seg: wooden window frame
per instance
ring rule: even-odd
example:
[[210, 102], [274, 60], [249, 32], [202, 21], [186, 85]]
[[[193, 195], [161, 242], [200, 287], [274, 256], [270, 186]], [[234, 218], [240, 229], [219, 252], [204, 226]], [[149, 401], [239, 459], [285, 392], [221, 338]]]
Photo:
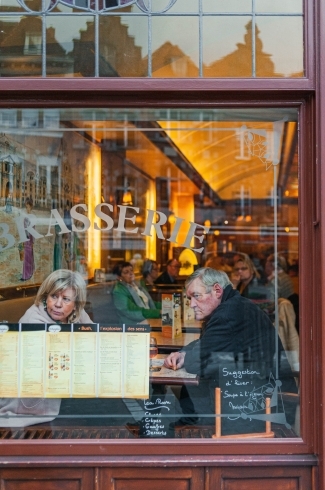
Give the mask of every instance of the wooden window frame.
[[[300, 109], [299, 120], [300, 195], [299, 204], [299, 219], [300, 225], [299, 244], [301, 284], [301, 346], [301, 374], [302, 396], [301, 422], [302, 438], [292, 439], [261, 440], [253, 443], [205, 440], [98, 440], [0, 441], [0, 461], [24, 461], [42, 457], [65, 458], [68, 463], [82, 461], [97, 465], [108, 458], [117, 464], [124, 458], [147, 462], [152, 465], [166, 461], [180, 463], [186, 460], [198, 464], [220, 461], [234, 455], [246, 460], [251, 455], [258, 455], [266, 461], [271, 461], [270, 457], [276, 455], [286, 461], [285, 455], [298, 455], [303, 461], [308, 462], [308, 454], [318, 454], [322, 462], [325, 443], [324, 431], [325, 381], [320, 374], [324, 371], [325, 347], [322, 337], [322, 320], [325, 316], [325, 274], [322, 270], [322, 250], [325, 246], [325, 215], [321, 215], [321, 209], [325, 209], [325, 192], [320, 192], [325, 186], [325, 168], [317, 163], [325, 160], [325, 145], [321, 145], [321, 135], [325, 133], [325, 101], [321, 98], [325, 90], [325, 58], [319, 46], [325, 45], [325, 2], [321, 0], [305, 0], [304, 6], [305, 24], [305, 78], [257, 79], [117, 79], [66, 79], [62, 78], [0, 79], [0, 108], [107, 107], [121, 107], [144, 108], [153, 107], [186, 108], [220, 107], [231, 108], [296, 107]], [[325, 475], [324, 464], [320, 464], [320, 476]]]

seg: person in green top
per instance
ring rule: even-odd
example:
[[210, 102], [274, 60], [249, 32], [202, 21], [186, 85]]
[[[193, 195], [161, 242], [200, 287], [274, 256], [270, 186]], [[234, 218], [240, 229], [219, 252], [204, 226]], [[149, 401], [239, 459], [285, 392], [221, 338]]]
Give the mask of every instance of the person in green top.
[[122, 262], [114, 267], [113, 273], [117, 275], [117, 282], [113, 289], [113, 299], [115, 307], [117, 311], [120, 322], [128, 324], [137, 323], [149, 318], [161, 318], [161, 304], [153, 301], [146, 289], [136, 284], [132, 263], [128, 262]]
[[159, 268], [157, 262], [153, 260], [148, 259], [143, 263], [142, 272], [142, 277], [139, 282], [142, 287], [146, 289], [151, 286], [155, 286], [155, 282], [153, 282], [157, 279], [159, 272]]

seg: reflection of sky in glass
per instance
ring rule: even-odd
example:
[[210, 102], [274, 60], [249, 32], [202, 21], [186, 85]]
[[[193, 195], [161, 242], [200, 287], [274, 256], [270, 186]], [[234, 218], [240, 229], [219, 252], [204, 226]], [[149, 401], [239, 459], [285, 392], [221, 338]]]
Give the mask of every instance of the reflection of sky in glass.
[[[199, 10], [198, 4], [199, 4], [198, 0], [177, 0], [174, 6], [171, 7], [168, 11], [168, 13], [179, 12], [198, 12]], [[169, 4], [168, 0], [152, 0], [152, 9], [155, 11], [161, 11]]]
[[87, 22], [94, 21], [94, 17], [90, 16], [81, 16], [81, 17], [74, 15], [75, 16], [57, 17], [50, 16], [46, 18], [47, 28], [52, 26], [55, 30], [55, 37], [58, 43], [65, 49], [67, 53], [73, 50], [73, 39], [80, 39], [80, 30], [87, 30]]
[[239, 17], [213, 17], [203, 17], [203, 61], [205, 65], [208, 65], [214, 61], [218, 60], [237, 49], [237, 43], [243, 43], [245, 34], [247, 33], [245, 26], [251, 20], [251, 16]]
[[198, 17], [180, 17], [182, 16], [172, 17], [165, 16], [163, 17], [152, 17], [152, 53], [167, 42], [177, 45], [182, 51], [192, 59], [196, 66], [198, 66], [199, 60], [199, 48], [198, 25]]
[[239, 0], [241, 1], [235, 0], [202, 0], [203, 6], [203, 12], [251, 12], [252, 8], [252, 0]]
[[271, 59], [275, 65], [275, 71], [280, 74], [287, 76], [299, 72], [303, 71], [303, 27], [302, 18], [288, 17], [259, 17], [257, 20], [257, 25], [260, 32], [259, 36], [263, 44], [263, 51], [272, 55]]
[[298, 13], [302, 13], [302, 0], [255, 0], [255, 12], [269, 12]]

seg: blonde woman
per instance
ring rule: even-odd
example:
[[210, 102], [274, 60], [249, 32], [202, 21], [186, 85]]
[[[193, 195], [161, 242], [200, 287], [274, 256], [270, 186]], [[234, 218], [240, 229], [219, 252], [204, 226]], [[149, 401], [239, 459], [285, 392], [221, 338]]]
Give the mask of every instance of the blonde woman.
[[[86, 285], [80, 273], [62, 269], [52, 272], [44, 281], [38, 291], [34, 304], [25, 313], [18, 322], [22, 323], [93, 323], [88, 315], [84, 310], [86, 299]], [[0, 427], [22, 427], [51, 421], [58, 415], [61, 403], [61, 399], [39, 398], [0, 398]]]

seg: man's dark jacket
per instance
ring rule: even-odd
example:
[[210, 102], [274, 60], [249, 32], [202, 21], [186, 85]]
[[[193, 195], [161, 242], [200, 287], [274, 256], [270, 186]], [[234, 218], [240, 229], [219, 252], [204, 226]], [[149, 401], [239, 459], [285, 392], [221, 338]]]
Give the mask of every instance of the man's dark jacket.
[[198, 374], [200, 377], [217, 380], [222, 357], [220, 354], [229, 353], [233, 359], [240, 353], [244, 353], [246, 360], [250, 362], [264, 361], [267, 369], [272, 367], [275, 348], [275, 329], [267, 314], [251, 301], [243, 296], [229, 284], [224, 290], [221, 303], [206, 320], [202, 330], [200, 339], [189, 344], [182, 350], [186, 352], [185, 359], [185, 367], [188, 372]]
[[165, 271], [154, 281], [156, 285], [157, 284], [177, 284], [177, 282], [176, 280], [173, 282], [167, 271]]

